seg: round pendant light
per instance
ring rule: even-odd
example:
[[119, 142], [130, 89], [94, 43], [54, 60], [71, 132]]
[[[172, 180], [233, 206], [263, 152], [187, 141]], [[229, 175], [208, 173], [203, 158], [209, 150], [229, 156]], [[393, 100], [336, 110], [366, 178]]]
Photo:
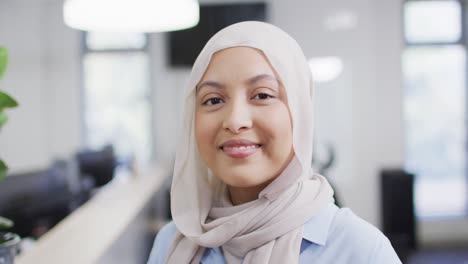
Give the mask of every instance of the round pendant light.
[[154, 32], [173, 31], [193, 27], [199, 22], [199, 6], [197, 0], [65, 0], [63, 8], [64, 21], [69, 26], [76, 29], [87, 31], [116, 32]]

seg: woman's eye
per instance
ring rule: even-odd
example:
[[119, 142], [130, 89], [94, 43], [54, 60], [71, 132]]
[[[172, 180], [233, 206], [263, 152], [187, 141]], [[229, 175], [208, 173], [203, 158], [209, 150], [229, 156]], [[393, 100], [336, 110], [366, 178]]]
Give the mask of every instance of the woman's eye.
[[203, 105], [215, 105], [223, 102], [221, 98], [215, 97], [214, 98], [210, 98], [203, 102]]
[[263, 100], [271, 98], [275, 98], [274, 97], [266, 93], [260, 93], [256, 95], [255, 95], [253, 99], [258, 99]]

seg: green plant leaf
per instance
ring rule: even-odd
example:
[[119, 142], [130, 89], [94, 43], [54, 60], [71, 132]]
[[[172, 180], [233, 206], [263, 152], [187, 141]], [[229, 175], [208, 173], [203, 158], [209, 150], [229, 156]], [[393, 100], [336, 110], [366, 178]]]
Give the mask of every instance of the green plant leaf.
[[0, 113], [0, 130], [6, 122], [7, 122], [8, 118], [6, 114], [7, 113], [1, 112]]
[[10, 108], [17, 107], [18, 105], [17, 101], [10, 96], [4, 92], [0, 91], [0, 111], [1, 111], [5, 108]]
[[6, 175], [6, 173], [8, 169], [7, 165], [1, 160], [0, 161], [0, 181], [4, 179]]
[[10, 228], [14, 226], [14, 223], [10, 220], [6, 218], [0, 216], [0, 229], [6, 229]]
[[6, 48], [2, 47], [0, 47], [0, 78], [1, 78], [6, 70], [8, 62], [8, 53]]

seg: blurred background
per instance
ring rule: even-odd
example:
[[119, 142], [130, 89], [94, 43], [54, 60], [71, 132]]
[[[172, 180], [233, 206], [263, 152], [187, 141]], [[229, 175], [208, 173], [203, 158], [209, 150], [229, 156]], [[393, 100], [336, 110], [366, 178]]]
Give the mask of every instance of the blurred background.
[[[355, 213], [379, 228], [388, 236], [404, 263], [468, 263], [468, 176], [466, 143], [467, 95], [468, 0], [351, 0], [243, 1], [199, 0], [193, 24], [188, 29], [172, 28], [131, 28], [132, 22], [147, 15], [160, 24], [176, 18], [190, 18], [195, 1], [173, 1], [174, 7], [165, 13], [155, 12], [172, 1], [152, 1], [152, 7], [142, 8], [132, 17], [131, 6], [123, 13], [111, 14], [118, 2], [106, 2], [99, 14], [97, 0], [92, 7], [81, 8], [91, 21], [94, 15], [101, 27], [70, 18], [73, 1], [51, 0], [1, 0], [0, 5], [0, 46], [8, 48], [9, 64], [0, 87], [18, 100], [20, 107], [7, 111], [10, 121], [0, 132], [0, 156], [10, 167], [5, 180], [0, 183], [0, 214], [13, 220], [16, 226], [9, 230], [23, 237], [17, 263], [64, 263], [62, 257], [72, 252], [83, 252], [84, 257], [75, 263], [145, 263], [155, 234], [161, 225], [170, 219], [168, 196], [173, 158], [180, 128], [183, 92], [193, 62], [208, 38], [221, 28], [236, 22], [247, 20], [267, 21], [282, 28], [299, 42], [308, 60], [315, 80], [315, 139], [313, 167], [330, 179], [335, 188], [337, 203], [343, 207], [350, 207]], [[128, 1], [131, 5], [143, 5], [145, 1]], [[92, 243], [75, 241], [83, 236]]]

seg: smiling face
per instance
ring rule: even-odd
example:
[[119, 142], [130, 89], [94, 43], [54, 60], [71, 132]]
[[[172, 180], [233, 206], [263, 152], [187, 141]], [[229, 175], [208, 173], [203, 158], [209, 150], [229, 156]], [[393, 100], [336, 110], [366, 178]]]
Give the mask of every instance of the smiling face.
[[199, 152], [202, 158], [214, 175], [229, 186], [241, 188], [253, 187], [268, 183], [281, 173], [293, 156], [292, 137], [292, 123], [287, 104], [286, 95], [279, 79], [261, 51], [247, 47], [235, 47], [219, 51], [214, 54], [206, 71], [197, 86], [196, 97], [195, 122], [195, 135]]

